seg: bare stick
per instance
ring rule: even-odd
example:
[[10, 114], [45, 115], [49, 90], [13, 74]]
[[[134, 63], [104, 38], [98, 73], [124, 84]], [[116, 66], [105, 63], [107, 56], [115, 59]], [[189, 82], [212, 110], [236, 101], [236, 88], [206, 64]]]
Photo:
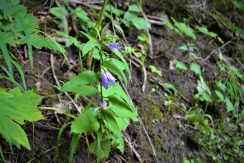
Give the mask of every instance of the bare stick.
[[[53, 76], [57, 86], [60, 87], [61, 87], [61, 86], [57, 78], [55, 71], [54, 62], [54, 58], [52, 53], [50, 59], [51, 65]], [[66, 96], [70, 99], [72, 103], [79, 113], [81, 112], [81, 109], [70, 96], [67, 92], [64, 92]]]
[[[148, 140], [150, 145], [152, 149], [153, 154], [156, 160], [156, 162], [158, 162], [157, 155], [156, 156], [156, 151], [153, 144], [151, 139], [144, 124], [143, 123], [141, 117], [139, 115], [139, 114], [137, 115], [140, 123], [142, 127], [144, 132], [146, 135], [147, 140]], [[124, 84], [121, 80], [120, 78], [119, 80], [122, 86], [128, 97], [129, 98], [133, 108], [135, 109], [135, 107], [131, 98]]]

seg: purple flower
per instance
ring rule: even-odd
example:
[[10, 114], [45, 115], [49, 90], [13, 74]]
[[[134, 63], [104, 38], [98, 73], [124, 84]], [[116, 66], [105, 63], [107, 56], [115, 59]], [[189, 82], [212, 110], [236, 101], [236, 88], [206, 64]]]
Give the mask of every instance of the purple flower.
[[188, 47], [188, 51], [191, 52], [195, 51], [194, 50], [193, 47], [189, 46], [191, 47]]
[[110, 84], [114, 85], [115, 83], [116, 78], [108, 71], [104, 72], [101, 72], [101, 77], [102, 85], [106, 88], [104, 89], [108, 89], [108, 88]]
[[107, 89], [108, 89], [109, 83], [108, 84], [108, 79], [106, 73], [102, 72], [101, 73], [101, 77], [102, 85]]
[[111, 50], [118, 50], [122, 48], [122, 45], [121, 47], [120, 42], [119, 42], [115, 44], [108, 44], [107, 47], [108, 48]]
[[108, 82], [109, 80], [111, 84], [114, 85], [115, 84], [115, 80], [116, 80], [114, 76], [112, 76], [112, 74], [108, 71], [106, 71], [106, 76], [107, 74]]

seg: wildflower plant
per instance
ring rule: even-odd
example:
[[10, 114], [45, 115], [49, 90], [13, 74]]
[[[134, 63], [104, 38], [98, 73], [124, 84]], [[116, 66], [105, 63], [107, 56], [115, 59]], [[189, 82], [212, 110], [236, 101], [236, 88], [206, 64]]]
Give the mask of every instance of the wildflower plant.
[[[73, 93], [84, 96], [95, 96], [98, 100], [89, 105], [84, 107], [71, 123], [71, 133], [73, 134], [71, 145], [69, 162], [72, 162], [73, 156], [79, 139], [82, 134], [88, 134], [93, 133], [93, 138], [92, 142], [89, 146], [89, 151], [97, 157], [97, 162], [108, 157], [111, 150], [117, 149], [122, 153], [124, 153], [124, 145], [123, 132], [128, 126], [131, 120], [133, 121], [137, 121], [137, 113], [131, 102], [131, 100], [124, 89], [128, 83], [126, 73], [130, 75], [128, 63], [123, 55], [124, 50], [123, 47], [123, 40], [119, 40], [119, 37], [114, 33], [109, 30], [111, 23], [104, 24], [103, 19], [107, 12], [106, 7], [109, 3], [109, 0], [104, 0], [102, 8], [99, 14], [95, 25], [90, 26], [90, 30], [84, 29], [80, 33], [88, 39], [88, 41], [84, 43], [79, 43], [78, 49], [82, 50], [80, 55], [88, 60], [86, 65], [88, 70], [82, 72], [65, 83], [59, 88], [60, 91]], [[92, 64], [96, 63], [99, 62], [99, 71], [95, 72], [92, 68]], [[81, 14], [86, 12], [79, 12], [79, 18], [85, 18]], [[70, 36], [66, 36], [66, 38], [71, 38]], [[87, 16], [86, 14], [86, 19], [90, 19]], [[78, 40], [76, 39], [76, 45]]]

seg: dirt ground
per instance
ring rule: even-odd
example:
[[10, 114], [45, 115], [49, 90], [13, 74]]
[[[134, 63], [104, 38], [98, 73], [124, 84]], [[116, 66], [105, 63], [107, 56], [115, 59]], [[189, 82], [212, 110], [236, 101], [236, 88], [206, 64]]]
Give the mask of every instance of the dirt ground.
[[[195, 75], [182, 73], [178, 71], [170, 69], [170, 61], [176, 59], [185, 61], [188, 59], [185, 54], [178, 50], [179, 46], [189, 41], [177, 38], [176, 34], [168, 30], [163, 26], [153, 25], [150, 32], [153, 44], [153, 56], [147, 57], [145, 65], [154, 65], [160, 69], [164, 76], [160, 77], [152, 73], [148, 73], [148, 77], [145, 92], [142, 92], [143, 78], [143, 73], [141, 67], [132, 66], [132, 77], [128, 89], [130, 95], [134, 103], [145, 126], [155, 148], [157, 157], [154, 156], [153, 151], [141, 124], [137, 123], [131, 124], [126, 133], [132, 143], [130, 147], [127, 143], [126, 146], [125, 154], [121, 155], [116, 151], [112, 152], [109, 159], [112, 162], [139, 162], [138, 158], [132, 150], [131, 146], [138, 152], [139, 156], [143, 162], [181, 162], [184, 155], [190, 152], [196, 152], [200, 157], [204, 158], [204, 154], [195, 144], [191, 139], [188, 134], [183, 131], [179, 124], [184, 122], [180, 122], [174, 115], [181, 115], [180, 111], [173, 107], [169, 109], [163, 105], [163, 94], [166, 90], [159, 86], [153, 79], [157, 79], [159, 81], [172, 83], [185, 98], [178, 100], [187, 105], [192, 102], [193, 97], [197, 83]], [[62, 115], [56, 115], [49, 111], [42, 111], [46, 119], [33, 124], [29, 124], [25, 126], [25, 130], [28, 134], [29, 139], [32, 146], [32, 151], [13, 149], [13, 153], [5, 146], [8, 150], [5, 155], [12, 162], [18, 162], [20, 163], [29, 162], [52, 163], [50, 162], [64, 163], [68, 162], [69, 146], [71, 139], [69, 129], [65, 129], [60, 144], [57, 144], [57, 138], [59, 130], [63, 123], [70, 119]], [[55, 83], [50, 65], [50, 53], [43, 50], [34, 50], [34, 70], [29, 71], [29, 62], [23, 58], [22, 65], [26, 73], [27, 83], [28, 88], [36, 88], [39, 94], [45, 96], [40, 105], [45, 106], [52, 106], [58, 103], [57, 91], [54, 89]], [[191, 1], [177, 2], [177, 0], [170, 1], [150, 0], [144, 2], [144, 9], [147, 14], [166, 16], [168, 17], [186, 13], [187, 12], [182, 4], [186, 5], [191, 3]], [[74, 157], [74, 163], [89, 162], [96, 162], [96, 158], [88, 153], [85, 138], [82, 137]], [[204, 74], [207, 80], [214, 80], [218, 73], [214, 56], [205, 62], [201, 62]], [[63, 80], [67, 80], [70, 72], [66, 64], [63, 64], [62, 56], [55, 55], [55, 68], [58, 79]], [[40, 11], [46, 11], [49, 5], [48, 1], [45, 5], [42, 1], [24, 1], [30, 12], [37, 16]], [[198, 42], [198, 45], [204, 54], [209, 54], [214, 48], [207, 45], [208, 40], [205, 42]], [[129, 29], [128, 36], [128, 41], [133, 41], [133, 29]], [[0, 81], [1, 85], [6, 87], [10, 86], [9, 82]], [[76, 74], [78, 70], [72, 69], [71, 73]]]

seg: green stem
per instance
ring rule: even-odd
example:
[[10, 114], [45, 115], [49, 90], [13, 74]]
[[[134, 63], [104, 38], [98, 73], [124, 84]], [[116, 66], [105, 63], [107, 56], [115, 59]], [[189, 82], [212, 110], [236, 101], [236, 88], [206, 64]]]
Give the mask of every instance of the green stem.
[[[102, 26], [102, 22], [105, 11], [107, 5], [109, 0], [104, 0], [104, 1], [101, 11], [100, 11], [98, 19], [96, 23], [95, 27], [97, 30], [97, 31], [101, 32]], [[88, 55], [87, 62], [88, 68], [91, 69], [92, 62], [93, 58], [93, 54], [94, 50], [93, 48], [89, 53]], [[94, 32], [95, 37], [97, 40], [98, 36], [98, 34], [95, 30]]]

